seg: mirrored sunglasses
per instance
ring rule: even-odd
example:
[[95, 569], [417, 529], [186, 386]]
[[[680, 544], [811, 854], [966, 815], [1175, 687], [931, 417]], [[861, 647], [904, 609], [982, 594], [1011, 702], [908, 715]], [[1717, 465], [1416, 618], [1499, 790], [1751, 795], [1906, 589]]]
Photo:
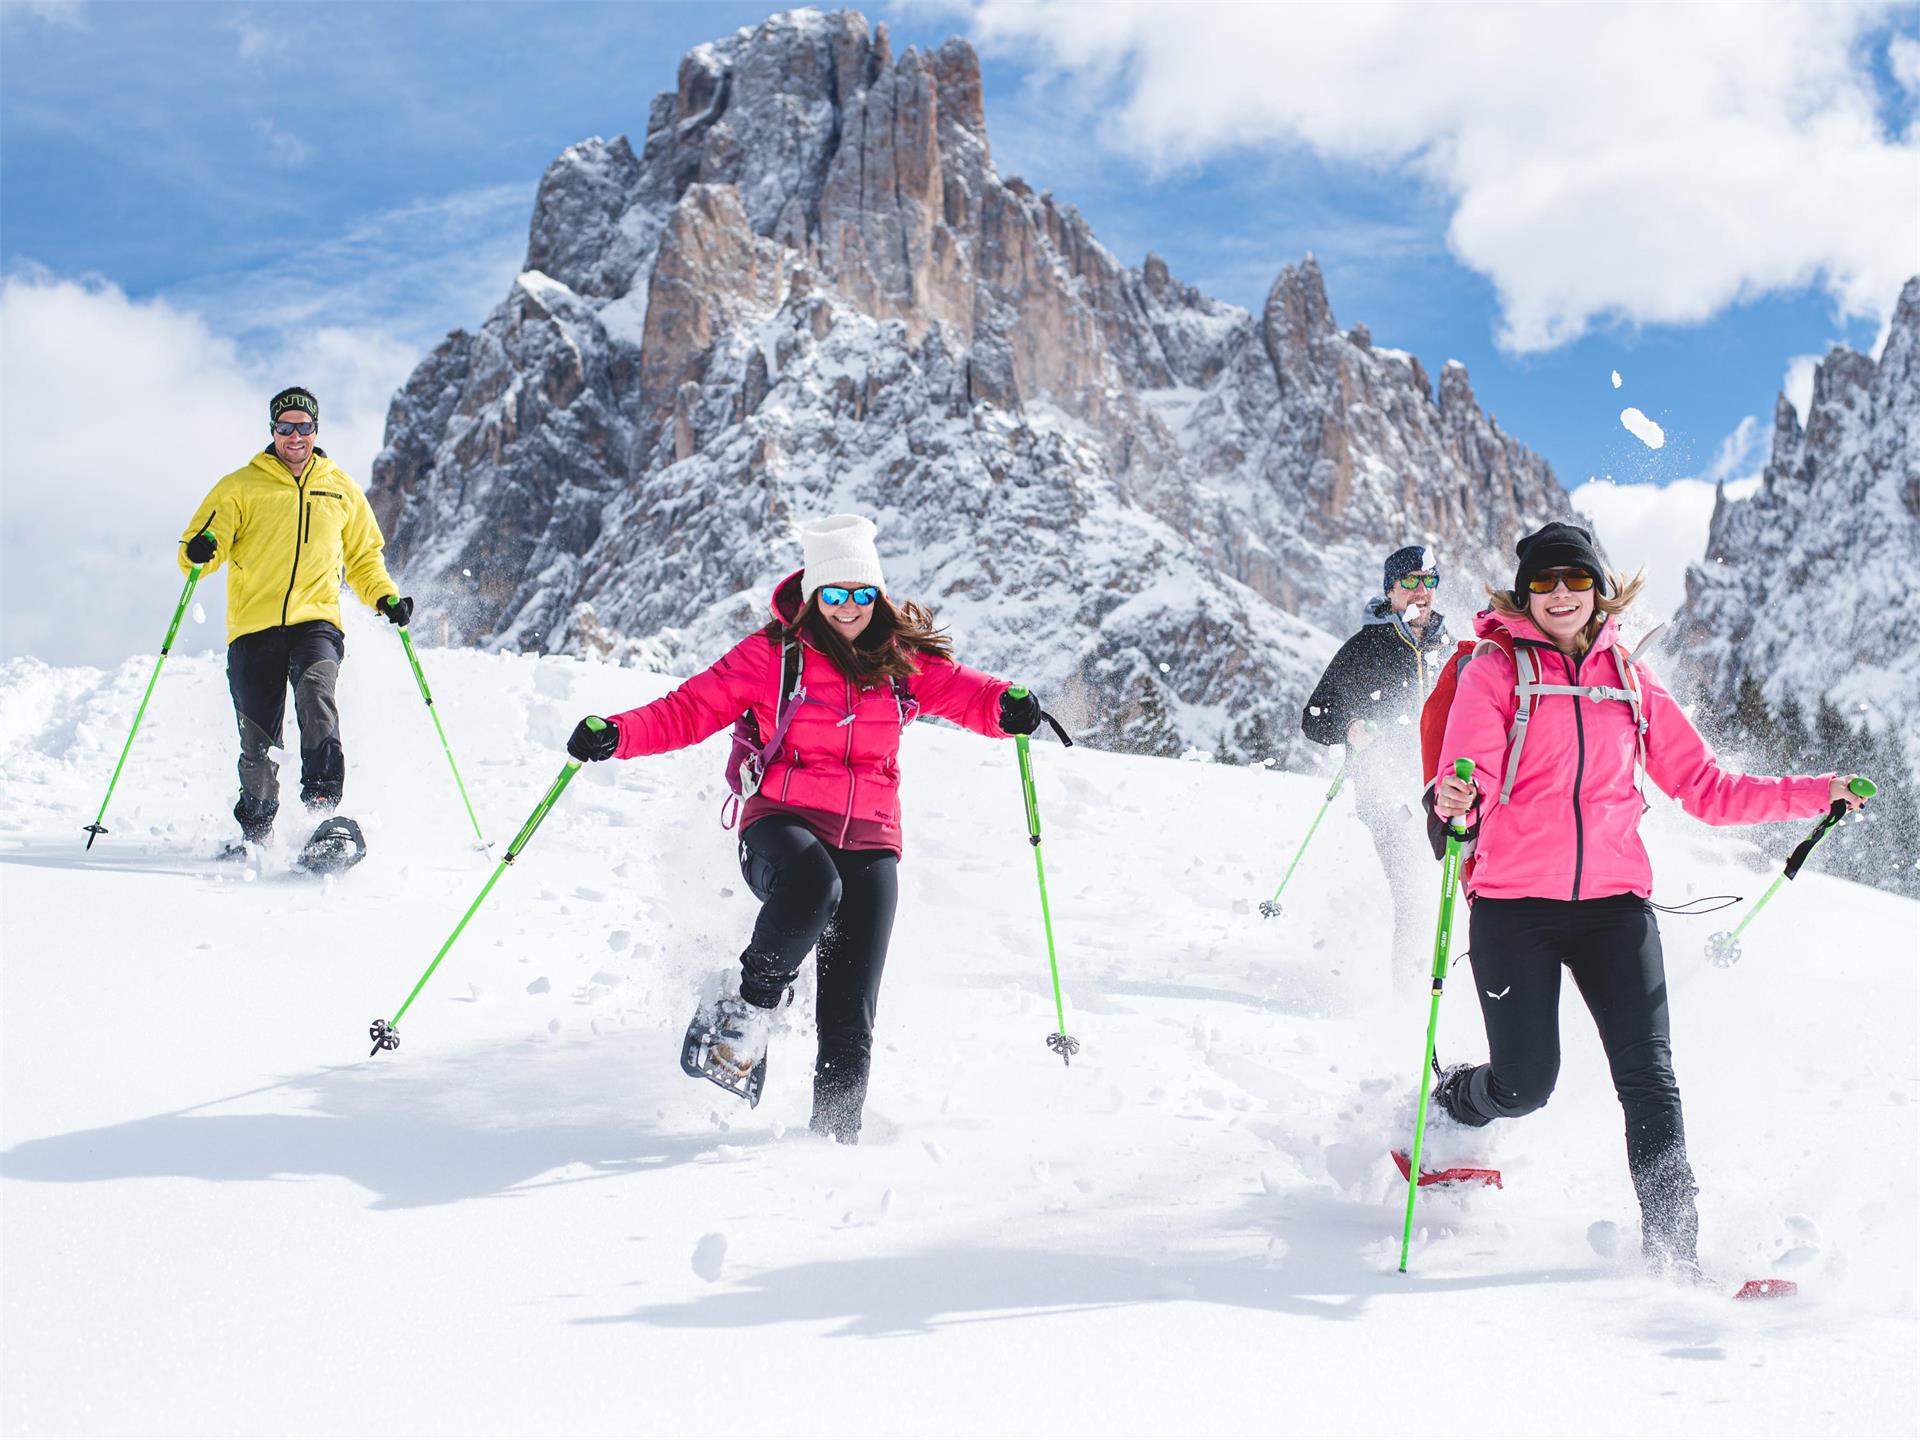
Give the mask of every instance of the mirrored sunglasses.
[[1401, 576], [1397, 582], [1400, 588], [1411, 591], [1423, 587], [1429, 589], [1438, 588], [1439, 576], [1431, 574], [1424, 575], [1414, 574]]
[[1563, 582], [1568, 590], [1574, 592], [1586, 592], [1595, 586], [1595, 576], [1583, 570], [1571, 570], [1557, 569], [1543, 572], [1528, 581], [1528, 588], [1532, 594], [1543, 595], [1550, 593]]
[[854, 605], [865, 606], [874, 604], [879, 592], [875, 586], [847, 587], [828, 585], [822, 585], [817, 591], [821, 604], [827, 606], [842, 606], [851, 601]]
[[272, 423], [272, 429], [275, 434], [281, 436], [289, 436], [297, 434], [304, 437], [314, 435], [317, 430], [317, 422], [295, 422], [277, 421]]

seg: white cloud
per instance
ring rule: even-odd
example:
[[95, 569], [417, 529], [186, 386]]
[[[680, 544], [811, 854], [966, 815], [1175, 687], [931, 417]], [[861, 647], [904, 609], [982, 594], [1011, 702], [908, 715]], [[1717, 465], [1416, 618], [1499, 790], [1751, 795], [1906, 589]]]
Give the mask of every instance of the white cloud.
[[1717, 487], [1723, 486], [1730, 501], [1748, 498], [1758, 487], [1771, 436], [1755, 417], [1748, 416], [1720, 442], [1704, 474], [1663, 483], [1618, 484], [1609, 478], [1592, 478], [1570, 492], [1574, 509], [1593, 518], [1595, 530], [1613, 566], [1627, 573], [1646, 568], [1649, 583], [1636, 609], [1650, 624], [1669, 620], [1685, 598], [1685, 568], [1703, 557]]
[[[1890, 134], [1881, 118], [1866, 40], [1887, 22], [1888, 4], [1447, 6], [1415, 3], [1325, 6], [1107, 0], [976, 0], [973, 29], [985, 47], [1039, 53], [1111, 102], [1107, 141], [1164, 165], [1213, 156], [1237, 147], [1300, 145], [1332, 160], [1390, 168], [1439, 187], [1453, 198], [1448, 242], [1458, 259], [1492, 280], [1502, 304], [1501, 343], [1523, 352], [1565, 344], [1597, 322], [1695, 323], [1758, 293], [1821, 284], [1844, 316], [1887, 317], [1906, 278], [1920, 269], [1920, 136]], [[1889, 60], [1899, 70], [1910, 52], [1896, 46]]]
[[285, 168], [300, 168], [310, 162], [316, 152], [310, 144], [275, 124], [271, 119], [262, 118], [255, 121], [253, 128], [257, 136], [265, 143], [270, 158], [275, 165]]
[[[380, 444], [388, 401], [418, 356], [414, 348], [378, 332], [320, 328], [305, 334], [296, 349], [253, 358], [195, 313], [158, 300], [132, 300], [110, 284], [86, 284], [37, 272], [7, 277], [0, 294], [0, 655], [33, 654], [56, 663], [117, 664], [131, 654], [156, 652], [181, 583], [173, 552], [191, 509], [213, 482], [266, 442], [265, 399], [288, 382], [311, 386], [323, 406], [322, 444], [363, 485]], [[201, 590], [208, 622], [186, 622], [179, 645], [187, 650], [224, 646], [224, 595], [218, 576]]]
[[278, 38], [273, 30], [257, 23], [244, 14], [236, 14], [226, 21], [226, 27], [235, 33], [237, 53], [240, 59], [250, 61], [262, 58], [274, 52]]
[[1764, 456], [1759, 453], [1770, 441], [1770, 432], [1762, 427], [1756, 416], [1744, 417], [1735, 429], [1722, 439], [1703, 477], [1710, 483], [1732, 480], [1757, 472], [1759, 465], [1764, 463]]
[[1806, 425], [1811, 403], [1815, 369], [1823, 357], [1816, 355], [1799, 355], [1790, 358], [1781, 386], [1782, 392], [1794, 408], [1802, 425]]
[[85, 30], [90, 28], [86, 0], [6, 0], [5, 4], [0, 6], [0, 16], [8, 19], [37, 20], [64, 28]]
[[1902, 34], [1893, 36], [1888, 48], [1888, 65], [1894, 77], [1908, 95], [1920, 98], [1920, 39]]
[[[1574, 509], [1593, 518], [1596, 533], [1614, 567], [1628, 573], [1645, 567], [1649, 584], [1635, 610], [1654, 623], [1668, 621], [1685, 598], [1685, 568], [1703, 557], [1716, 488], [1710, 480], [1686, 477], [1663, 485], [1645, 484], [1619, 485], [1610, 480], [1593, 479], [1573, 489], [1570, 499]], [[1759, 481], [1750, 477], [1727, 484], [1728, 498], [1739, 499], [1751, 494]]]

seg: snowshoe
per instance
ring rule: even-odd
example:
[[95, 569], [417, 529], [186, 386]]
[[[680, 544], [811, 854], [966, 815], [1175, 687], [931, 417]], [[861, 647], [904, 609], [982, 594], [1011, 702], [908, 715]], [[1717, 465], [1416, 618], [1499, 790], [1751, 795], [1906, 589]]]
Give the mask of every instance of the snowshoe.
[[253, 859], [256, 853], [256, 845], [246, 840], [229, 840], [213, 857], [217, 863], [246, 863]]
[[1747, 1280], [1733, 1296], [1734, 1300], [1746, 1300], [1788, 1298], [1798, 1295], [1798, 1283], [1788, 1280], [1768, 1278]]
[[704, 1004], [698, 1008], [686, 1032], [681, 1059], [682, 1070], [691, 1077], [705, 1079], [746, 1100], [750, 1107], [757, 1107], [764, 1086], [772, 1013], [730, 994], [711, 1006]]
[[367, 846], [358, 823], [344, 817], [334, 816], [325, 820], [315, 829], [294, 862], [295, 869], [309, 873], [324, 874], [344, 871], [359, 863], [365, 857]]
[[[1468, 1166], [1460, 1166], [1434, 1170], [1422, 1164], [1418, 1187], [1459, 1185], [1504, 1188], [1501, 1171], [1495, 1168]], [[1410, 1158], [1406, 1151], [1394, 1150], [1389, 1153], [1404, 1180], [1412, 1175]]]

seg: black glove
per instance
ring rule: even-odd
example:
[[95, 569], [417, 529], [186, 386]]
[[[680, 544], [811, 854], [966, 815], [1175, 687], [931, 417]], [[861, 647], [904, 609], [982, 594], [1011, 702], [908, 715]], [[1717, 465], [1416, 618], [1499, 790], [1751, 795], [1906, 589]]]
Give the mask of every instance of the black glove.
[[387, 620], [397, 626], [407, 626], [413, 613], [414, 603], [411, 597], [390, 596], [381, 601], [381, 610]]
[[196, 565], [204, 565], [213, 559], [217, 551], [217, 542], [213, 534], [203, 531], [186, 542], [185, 555], [190, 563]]
[[566, 747], [570, 756], [579, 761], [604, 761], [613, 757], [619, 740], [618, 727], [613, 721], [590, 715], [579, 722], [570, 736]]
[[1009, 735], [1030, 735], [1036, 731], [1042, 722], [1043, 712], [1039, 699], [1030, 692], [1016, 698], [1010, 689], [1001, 695], [999, 717], [1000, 728]]

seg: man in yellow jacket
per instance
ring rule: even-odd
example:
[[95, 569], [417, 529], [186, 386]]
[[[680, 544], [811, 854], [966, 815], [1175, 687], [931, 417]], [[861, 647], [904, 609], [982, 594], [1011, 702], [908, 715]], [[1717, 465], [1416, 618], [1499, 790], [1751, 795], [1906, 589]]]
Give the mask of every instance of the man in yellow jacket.
[[363, 491], [316, 445], [319, 406], [310, 390], [293, 386], [269, 401], [271, 444], [246, 465], [221, 479], [198, 506], [181, 540], [180, 566], [200, 565], [205, 574], [227, 564], [228, 679], [239, 728], [241, 793], [233, 811], [248, 843], [268, 840], [279, 804], [278, 769], [268, 752], [280, 745], [287, 690], [291, 685], [301, 742], [301, 799], [311, 812], [330, 814], [343, 799], [345, 770], [335, 689], [345, 647], [338, 605], [342, 575], [358, 597], [396, 626], [409, 622], [414, 602], [401, 596], [382, 559], [384, 539]]

